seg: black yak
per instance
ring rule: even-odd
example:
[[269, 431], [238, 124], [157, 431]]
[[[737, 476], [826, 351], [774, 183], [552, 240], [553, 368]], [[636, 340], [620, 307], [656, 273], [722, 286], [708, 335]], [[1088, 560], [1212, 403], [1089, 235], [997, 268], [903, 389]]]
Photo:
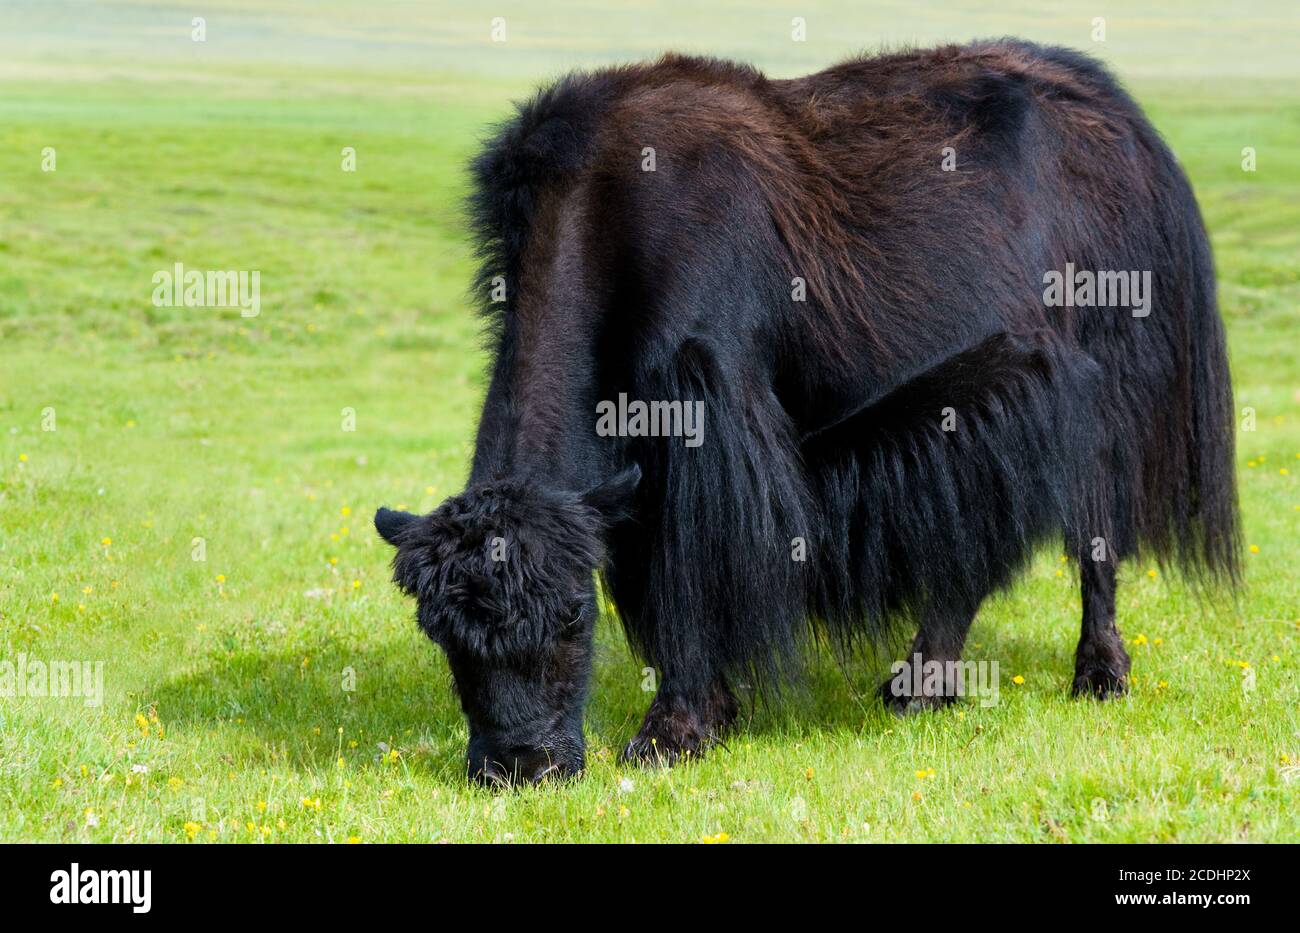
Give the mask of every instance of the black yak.
[[[1235, 583], [1239, 569], [1231, 388], [1208, 239], [1185, 174], [1137, 106], [1097, 62], [1069, 50], [1004, 40], [852, 60], [806, 78], [772, 81], [748, 66], [671, 54], [656, 62], [568, 76], [521, 105], [473, 164], [472, 219], [483, 261], [479, 282], [494, 358], [467, 489], [424, 517], [380, 509], [375, 525], [395, 548], [395, 583], [417, 599], [420, 627], [444, 649], [469, 726], [468, 772], [487, 783], [574, 774], [584, 766], [583, 718], [596, 614], [594, 572], [601, 573], [633, 647], [659, 672], [659, 690], [624, 757], [668, 762], [703, 750], [735, 720], [739, 683], [774, 684], [793, 671], [808, 633], [846, 647], [905, 623], [918, 631], [909, 657], [955, 662], [982, 599], [1012, 582], [1040, 544], [1062, 542], [1081, 570], [1083, 617], [1072, 688], [1102, 698], [1124, 691], [1130, 663], [1115, 624], [1116, 562], [1140, 554], [1180, 568], [1194, 581]], [[881, 691], [899, 711], [945, 704], [956, 691], [946, 678], [936, 686]], [[700, 404], [699, 443], [645, 430], [644, 408], [661, 421]], [[619, 430], [596, 430], [617, 398]], [[643, 405], [629, 425], [627, 400]]]

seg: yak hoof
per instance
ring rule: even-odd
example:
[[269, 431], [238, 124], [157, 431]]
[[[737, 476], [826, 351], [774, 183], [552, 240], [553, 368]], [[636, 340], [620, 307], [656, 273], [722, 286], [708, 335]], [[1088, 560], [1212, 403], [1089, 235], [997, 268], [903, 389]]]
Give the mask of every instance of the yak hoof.
[[1128, 689], [1127, 666], [1120, 668], [1105, 664], [1092, 664], [1077, 668], [1072, 687], [1072, 694], [1076, 697], [1089, 697], [1097, 699], [1108, 699], [1124, 695]]
[[700, 756], [704, 744], [701, 740], [693, 739], [681, 741], [665, 736], [652, 734], [643, 729], [640, 733], [629, 742], [621, 754], [621, 761], [628, 763], [651, 767], [671, 767], [677, 764]]
[[1103, 699], [1121, 696], [1127, 692], [1130, 660], [1118, 635], [1112, 635], [1081, 641], [1076, 656], [1076, 669], [1072, 689], [1073, 696]]
[[925, 712], [940, 710], [955, 703], [958, 698], [954, 695], [914, 695], [896, 692], [893, 688], [894, 681], [891, 677], [880, 686], [879, 694], [886, 709], [895, 715], [901, 717], [909, 716]]

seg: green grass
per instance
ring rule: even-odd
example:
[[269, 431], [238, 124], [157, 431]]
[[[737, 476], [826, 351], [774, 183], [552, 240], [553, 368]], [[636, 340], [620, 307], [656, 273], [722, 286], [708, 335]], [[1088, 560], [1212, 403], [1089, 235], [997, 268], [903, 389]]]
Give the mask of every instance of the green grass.
[[[883, 39], [1016, 33], [1087, 47], [1091, 8], [993, 15], [970, 3], [939, 14], [807, 4], [816, 40], [792, 46], [784, 8], [749, 17], [734, 3], [704, 15], [687, 3], [660, 17], [640, 3], [610, 14], [576, 2], [539, 20], [527, 5], [504, 4], [517, 46], [488, 49], [478, 13], [369, 3], [370, 19], [335, 1], [307, 20], [289, 4], [211, 3], [209, 47], [188, 44], [189, 8], [119, 3], [111, 40], [40, 14], [3, 33], [0, 79], [0, 657], [104, 661], [105, 700], [95, 709], [76, 699], [0, 698], [0, 840], [196, 841], [695, 841], [724, 832], [734, 841], [1278, 841], [1300, 836], [1300, 589], [1295, 568], [1300, 483], [1300, 105], [1294, 99], [1296, 32], [1283, 3], [1261, 3], [1227, 24], [1207, 11], [1111, 18], [1106, 48], [1189, 170], [1214, 237], [1240, 406], [1254, 408], [1257, 428], [1238, 437], [1249, 585], [1235, 608], [1200, 602], [1175, 580], [1127, 567], [1120, 595], [1121, 624], [1135, 661], [1132, 695], [1105, 705], [1067, 699], [1080, 608], [1074, 568], [1045, 553], [1020, 585], [981, 611], [967, 657], [1001, 665], [1001, 703], [895, 721], [870, 700], [882, 659], [820, 660], [779, 711], [761, 706], [724, 749], [677, 771], [647, 772], [615, 763], [650, 699], [614, 621], [603, 620], [588, 721], [589, 768], [581, 782], [497, 796], [463, 783], [465, 731], [441, 656], [413, 627], [411, 606], [388, 584], [388, 552], [368, 523], [378, 504], [429, 509], [463, 483], [485, 364], [465, 297], [472, 263], [457, 206], [476, 139], [529, 84], [570, 64], [641, 55], [669, 45], [752, 58], [781, 75], [808, 69]], [[152, 273], [180, 261], [193, 268], [261, 270], [262, 314], [151, 306]], [[359, 171], [339, 171], [341, 147], [357, 148]], [[1241, 147], [1258, 149], [1258, 172], [1240, 171]], [[57, 172], [39, 170], [44, 147], [57, 149]], [[356, 431], [341, 430], [346, 408], [355, 409]]]

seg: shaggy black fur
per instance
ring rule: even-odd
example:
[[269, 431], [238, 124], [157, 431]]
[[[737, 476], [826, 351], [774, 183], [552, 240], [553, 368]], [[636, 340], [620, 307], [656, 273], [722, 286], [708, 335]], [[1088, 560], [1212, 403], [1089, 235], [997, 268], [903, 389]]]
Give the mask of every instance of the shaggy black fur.
[[[421, 625], [447, 651], [470, 726], [470, 772], [488, 780], [573, 772], [582, 766], [581, 714], [590, 664], [593, 568], [602, 570], [632, 644], [660, 671], [661, 689], [627, 755], [668, 760], [703, 749], [735, 719], [737, 680], [773, 685], [794, 668], [803, 634], [818, 627], [846, 646], [909, 622], [925, 659], [955, 660], [984, 597], [1010, 583], [1041, 543], [1061, 540], [1081, 562], [1084, 612], [1074, 691], [1104, 697], [1123, 691], [1129, 663], [1115, 625], [1115, 562], [1144, 552], [1202, 582], [1238, 579], [1231, 390], [1209, 246], [1191, 190], [1176, 161], [1133, 102], [1098, 64], [1076, 53], [1007, 40], [851, 61], [807, 78], [773, 82], [747, 66], [683, 57], [566, 78], [522, 106], [475, 162], [472, 209], [494, 357], [468, 489], [426, 518], [378, 514], [379, 531], [397, 547], [396, 581], [419, 600]], [[1045, 308], [1042, 277], [1068, 263], [1082, 270], [1150, 271], [1154, 292], [1148, 318], [1118, 307]], [[688, 448], [680, 438], [597, 436], [595, 405], [619, 397], [704, 402], [704, 444]], [[885, 697], [900, 709], [936, 704], [951, 696]], [[956, 153], [957, 172], [942, 171], [945, 150]], [[507, 299], [486, 298], [500, 275]], [[505, 541], [504, 559], [492, 560], [493, 538]]]

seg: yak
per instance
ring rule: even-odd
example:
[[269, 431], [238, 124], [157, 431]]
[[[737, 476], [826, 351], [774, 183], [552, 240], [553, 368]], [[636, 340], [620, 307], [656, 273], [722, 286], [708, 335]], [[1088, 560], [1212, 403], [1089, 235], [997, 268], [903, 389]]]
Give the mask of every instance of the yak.
[[[909, 659], [956, 663], [981, 602], [1014, 581], [1038, 549], [1054, 541], [1078, 564], [1083, 606], [1072, 693], [1105, 699], [1125, 691], [1130, 665], [1116, 622], [1116, 564], [1140, 556], [1180, 570], [1197, 586], [1236, 586], [1240, 567], [1231, 388], [1211, 250], [1194, 195], [1180, 165], [1132, 99], [1098, 61], [1070, 50], [1005, 39], [856, 58], [807, 77], [776, 81], [745, 65], [682, 55], [563, 77], [517, 108], [472, 163], [469, 218], [482, 261], [477, 286], [492, 361], [467, 487], [426, 516], [379, 509], [376, 529], [394, 548], [394, 583], [416, 600], [419, 627], [444, 650], [468, 727], [468, 777], [489, 784], [579, 774], [600, 579], [635, 651], [657, 671], [658, 689], [624, 759], [663, 764], [700, 754], [735, 724], [740, 689], [790, 683], [815, 643], [850, 649], [916, 631]], [[700, 406], [697, 443], [620, 418], [597, 416], [629, 401]], [[885, 684], [881, 699], [898, 713], [944, 706], [960, 692], [950, 677]]]

